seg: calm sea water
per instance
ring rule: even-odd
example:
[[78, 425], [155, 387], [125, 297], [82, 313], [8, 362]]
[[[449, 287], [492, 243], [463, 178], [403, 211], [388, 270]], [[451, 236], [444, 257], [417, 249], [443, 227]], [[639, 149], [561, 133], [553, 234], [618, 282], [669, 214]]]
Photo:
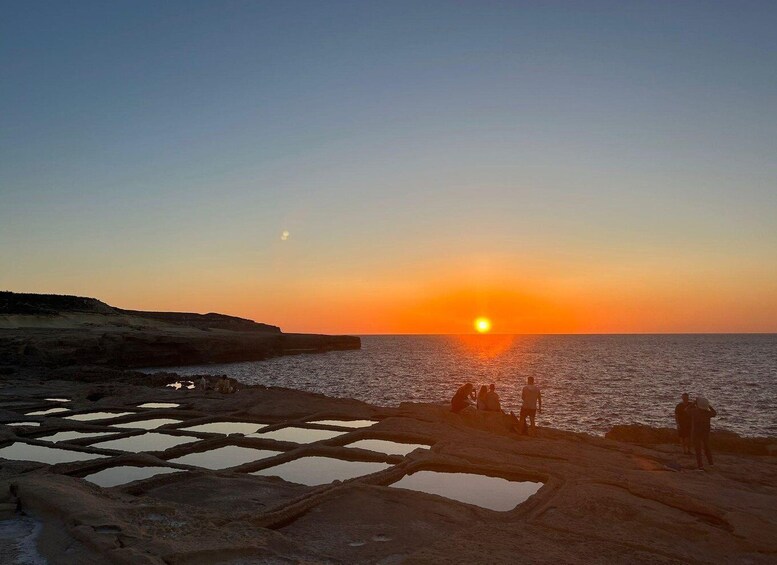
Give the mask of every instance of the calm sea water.
[[179, 374], [226, 374], [248, 384], [280, 386], [363, 400], [377, 405], [394, 406], [404, 401], [448, 402], [457, 387], [469, 380], [477, 385], [495, 383], [505, 409], [518, 410], [521, 390], [528, 376], [533, 376], [543, 392], [543, 412], [538, 423], [556, 428], [602, 434], [615, 424], [640, 423], [656, 426], [674, 426], [673, 410], [683, 392], [706, 396], [719, 414], [713, 425], [749, 436], [777, 435], [777, 334], [718, 335], [600, 335], [574, 336], [363, 336], [361, 350], [283, 357], [266, 361], [174, 368]]

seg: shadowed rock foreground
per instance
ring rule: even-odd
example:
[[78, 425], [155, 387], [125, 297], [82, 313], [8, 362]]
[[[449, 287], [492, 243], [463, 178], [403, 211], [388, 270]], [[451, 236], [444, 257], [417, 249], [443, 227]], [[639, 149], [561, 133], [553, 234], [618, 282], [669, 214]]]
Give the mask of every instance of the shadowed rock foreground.
[[[113, 426], [154, 418], [164, 422], [154, 432], [173, 442], [190, 440], [162, 451], [128, 453], [99, 445], [105, 436], [67, 440], [56, 446], [102, 458], [51, 465], [0, 460], [0, 494], [8, 517], [40, 520], [44, 524], [36, 545], [50, 563], [166, 563], [170, 564], [307, 563], [774, 563], [777, 558], [777, 466], [774, 456], [717, 453], [716, 465], [705, 472], [690, 471], [693, 461], [673, 445], [645, 446], [542, 428], [535, 438], [508, 433], [497, 419], [453, 415], [444, 405], [406, 404], [392, 409], [285, 389], [250, 387], [231, 394], [140, 385], [136, 374], [125, 378], [113, 373], [114, 382], [98, 384], [68, 380], [37, 380], [25, 375], [3, 377], [0, 421], [41, 423], [21, 426], [0, 425], [0, 451], [21, 442], [36, 446], [52, 446], [40, 437], [59, 431], [116, 432], [110, 439], [142, 437], [145, 430]], [[388, 486], [405, 475], [420, 470], [464, 472], [544, 483], [534, 495], [510, 511], [499, 512], [437, 496]], [[271, 467], [307, 456], [376, 463], [380, 470], [341, 481], [310, 487], [274, 477]], [[262, 450], [262, 456], [225, 469], [209, 470], [170, 460], [226, 446]], [[178, 471], [104, 489], [81, 478], [117, 465], [158, 466]], [[431, 445], [402, 456], [345, 446], [365, 438]], [[261, 433], [224, 435], [183, 429], [214, 421], [254, 422]], [[272, 439], [272, 432], [290, 427], [341, 433], [305, 444]], [[77, 421], [66, 417], [95, 411], [121, 413], [98, 421]], [[376, 420], [371, 427], [351, 428], [345, 423], [311, 424], [314, 420]], [[179, 404], [171, 408], [139, 408], [145, 401]], [[24, 415], [53, 408], [68, 408], [55, 414]]]

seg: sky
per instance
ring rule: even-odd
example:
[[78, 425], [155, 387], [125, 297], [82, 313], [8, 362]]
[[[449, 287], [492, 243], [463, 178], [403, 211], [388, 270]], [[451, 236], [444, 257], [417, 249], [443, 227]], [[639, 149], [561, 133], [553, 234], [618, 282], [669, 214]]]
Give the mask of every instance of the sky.
[[226, 313], [278, 325], [285, 331], [333, 333], [467, 333], [478, 315], [491, 318], [495, 333], [777, 332], [777, 5], [773, 2], [318, 2], [186, 2], [0, 2], [0, 289], [91, 296], [122, 308]]

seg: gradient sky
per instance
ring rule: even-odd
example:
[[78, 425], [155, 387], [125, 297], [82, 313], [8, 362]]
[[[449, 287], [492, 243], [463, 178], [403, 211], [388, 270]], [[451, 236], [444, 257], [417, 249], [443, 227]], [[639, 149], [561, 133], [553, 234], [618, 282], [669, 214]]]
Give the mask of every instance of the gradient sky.
[[0, 2], [0, 289], [88, 295], [123, 308], [223, 312], [279, 325], [286, 331], [373, 333], [467, 333], [476, 315], [491, 316], [495, 332], [777, 332], [777, 2], [132, 2]]

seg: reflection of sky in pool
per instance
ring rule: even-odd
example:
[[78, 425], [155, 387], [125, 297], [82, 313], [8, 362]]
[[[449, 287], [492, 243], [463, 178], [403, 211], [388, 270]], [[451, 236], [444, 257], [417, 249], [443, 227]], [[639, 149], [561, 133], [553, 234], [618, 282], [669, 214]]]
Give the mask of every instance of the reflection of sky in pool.
[[498, 511], [506, 511], [511, 510], [537, 492], [544, 483], [523, 481], [510, 481], [503, 478], [467, 473], [455, 473], [431, 471], [419, 471], [411, 475], [407, 475], [390, 486], [429, 493]]
[[176, 403], [152, 402], [141, 404], [137, 406], [140, 408], [155, 408], [159, 409], [166, 408], [176, 408], [180, 406], [180, 404]]
[[16, 442], [8, 446], [0, 449], [0, 457], [11, 460], [32, 461], [50, 464], [87, 460], [106, 457], [107, 456], [56, 448], [33, 445], [20, 442]]
[[287, 427], [264, 433], [251, 434], [251, 437], [298, 443], [309, 443], [332, 438], [344, 434], [340, 431], [320, 430], [310, 429], [298, 427]]
[[53, 414], [57, 413], [68, 412], [70, 409], [62, 407], [58, 407], [56, 408], [52, 408], [44, 410], [40, 410], [26, 413], [25, 415], [32, 416], [40, 416]]
[[141, 420], [114, 424], [110, 427], [143, 429], [154, 429], [167, 424], [173, 424], [182, 422], [183, 420], [166, 418], [160, 418], [154, 419]]
[[91, 432], [69, 431], [62, 431], [46, 436], [41, 436], [36, 439], [46, 441], [55, 442], [92, 437], [96, 437], [106, 435], [112, 435], [112, 432]]
[[156, 475], [165, 474], [179, 471], [181, 470], [166, 467], [115, 466], [117, 467], [111, 467], [84, 477], [84, 479], [97, 485], [106, 488], [124, 484], [135, 481], [149, 478]]
[[57, 402], [69, 402], [72, 400], [65, 398], [59, 398], [55, 397], [53, 398], [45, 398], [44, 400], [48, 401]]
[[325, 425], [345, 427], [352, 428], [357, 428], [368, 427], [373, 425], [378, 422], [371, 420], [318, 420], [320, 421], [307, 422], [311, 424]]
[[151, 432], [139, 435], [100, 442], [93, 444], [93, 447], [135, 452], [148, 451], [162, 451], [175, 446], [190, 442], [197, 441], [197, 438], [177, 436]]
[[223, 469], [274, 456], [280, 452], [276, 451], [247, 448], [239, 446], [226, 446], [207, 451], [191, 453], [168, 461], [172, 462], [202, 467], [210, 469]]
[[419, 444], [402, 443], [384, 440], [366, 439], [354, 442], [346, 445], [345, 447], [366, 449], [391, 455], [405, 455], [418, 448], [429, 449], [429, 445]]
[[133, 414], [133, 412], [104, 412], [100, 411], [98, 412], [93, 412], [68, 416], [67, 419], [79, 421], [89, 421], [106, 419], [111, 418], [115, 418], [121, 416]]
[[185, 428], [187, 431], [204, 432], [226, 434], [238, 433], [245, 434], [251, 434], [267, 426], [264, 424], [245, 422], [234, 422], [220, 421], [197, 425]]
[[40, 422], [22, 421], [24, 422], [16, 422], [6, 423], [3, 425], [14, 426], [40, 426]]
[[310, 456], [301, 458], [255, 472], [254, 475], [277, 476], [286, 481], [311, 486], [327, 484], [335, 480], [345, 480], [381, 471], [391, 466], [387, 463], [369, 462], [356, 462], [327, 457]]

